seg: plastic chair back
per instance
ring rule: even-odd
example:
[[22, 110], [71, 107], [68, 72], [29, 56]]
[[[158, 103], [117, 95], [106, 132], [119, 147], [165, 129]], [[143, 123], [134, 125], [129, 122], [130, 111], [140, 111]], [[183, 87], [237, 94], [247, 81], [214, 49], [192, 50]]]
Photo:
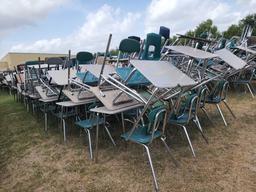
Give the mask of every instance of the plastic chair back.
[[[208, 33], [206, 32], [204, 32], [200, 34], [199, 37], [203, 39], [207, 39], [208, 35]], [[203, 47], [204, 43], [202, 42], [198, 42], [198, 43], [196, 48], [201, 50]]]
[[[149, 33], [148, 35], [147, 33], [147, 39], [146, 37], [145, 46], [142, 55], [141, 59], [146, 60], [159, 60], [161, 56], [161, 36], [157, 34], [153, 33]], [[150, 51], [150, 47], [154, 47], [154, 48], [153, 52]]]
[[139, 52], [140, 50], [140, 43], [136, 40], [128, 38], [126, 39], [124, 39], [120, 42], [119, 47], [119, 51], [122, 51], [120, 52], [131, 54], [129, 53]]
[[159, 35], [160, 35], [165, 38], [165, 40], [169, 39], [170, 37], [170, 29], [166, 27], [162, 26], [160, 26]]
[[51, 58], [46, 58], [45, 63], [49, 65], [62, 65], [63, 64], [63, 60], [59, 57], [49, 57]]
[[[184, 103], [183, 102], [184, 106], [180, 107], [180, 111], [176, 114], [177, 118], [184, 116], [186, 116], [187, 117], [186, 122], [187, 124], [191, 120], [193, 113], [196, 114], [197, 114], [198, 104], [198, 98], [197, 94], [193, 93], [194, 94], [188, 94], [190, 95], [186, 96], [186, 99]], [[182, 103], [179, 104], [182, 105]]]
[[148, 133], [151, 134], [151, 140], [150, 144], [151, 143], [154, 137], [155, 132], [159, 127], [160, 123], [166, 118], [166, 110], [165, 108], [161, 106], [162, 107], [158, 107], [151, 109], [148, 115], [149, 124], [148, 127]]
[[78, 52], [76, 56], [77, 65], [78, 64], [82, 65], [85, 64], [90, 64], [92, 62], [93, 58], [93, 54], [89, 52]]

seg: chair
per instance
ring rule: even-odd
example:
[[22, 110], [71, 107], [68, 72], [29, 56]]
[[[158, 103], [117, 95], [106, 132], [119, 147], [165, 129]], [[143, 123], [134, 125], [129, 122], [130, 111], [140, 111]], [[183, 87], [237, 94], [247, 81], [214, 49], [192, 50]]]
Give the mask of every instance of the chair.
[[195, 123], [199, 131], [206, 142], [207, 144], [208, 142], [208, 141], [206, 137], [204, 135], [202, 131], [202, 129], [197, 117], [198, 99], [198, 98], [197, 94], [192, 93], [187, 96], [186, 97], [185, 101], [180, 103], [177, 107], [176, 112], [172, 113], [169, 118], [169, 123], [172, 125], [176, 125], [182, 127], [184, 131], [186, 136], [191, 150], [194, 157], [196, 157], [190, 138], [187, 131], [186, 125], [188, 125], [191, 120]]
[[[100, 125], [104, 125], [103, 126], [107, 133], [113, 145], [116, 146], [115, 142], [112, 136], [111, 135], [109, 130], [106, 124], [107, 122], [105, 120], [105, 116], [103, 117], [97, 117], [96, 118], [95, 113], [90, 113], [90, 115], [88, 119], [80, 120], [75, 122], [75, 123], [77, 126], [85, 131], [88, 137], [89, 149], [90, 159], [93, 159], [92, 145], [91, 136], [91, 132], [93, 128], [97, 126], [97, 123], [100, 127]], [[93, 108], [97, 107], [97, 105], [95, 102], [88, 107], [88, 111], [89, 110]]]
[[204, 86], [200, 88], [198, 95], [198, 100], [199, 100], [198, 104], [198, 108], [200, 108], [211, 122], [213, 125], [213, 123], [208, 114], [205, 108], [205, 103], [207, 94], [209, 91], [207, 87], [205, 86]]
[[97, 85], [98, 81], [98, 78], [93, 75], [93, 74], [88, 71], [86, 72], [77, 72], [76, 75], [82, 82], [88, 85], [94, 86]]
[[48, 64], [48, 70], [50, 70], [52, 68], [59, 69], [59, 65], [60, 66], [62, 67], [64, 63], [64, 60], [59, 57], [49, 57], [51, 58], [46, 58], [45, 61], [46, 64]]
[[236, 117], [229, 106], [228, 105], [226, 101], [226, 97], [228, 88], [228, 82], [226, 80], [222, 80], [218, 82], [212, 90], [211, 92], [206, 98], [205, 102], [209, 104], [213, 104], [216, 105], [217, 109], [221, 116], [225, 125], [226, 126], [227, 126], [227, 122], [226, 121], [219, 105], [222, 102], [224, 102], [225, 105], [235, 119]]
[[254, 89], [252, 83], [253, 79], [255, 75], [256, 69], [254, 68], [250, 69], [248, 69], [244, 71], [240, 74], [239, 75], [238, 79], [232, 82], [233, 83], [237, 85], [244, 85], [249, 91], [253, 99], [254, 97]]
[[170, 38], [170, 29], [166, 27], [162, 26], [160, 26], [159, 35], [160, 35], [165, 38], [165, 41]]
[[165, 53], [168, 49], [165, 48], [166, 45], [168, 45], [170, 37], [170, 29], [166, 27], [162, 26], [160, 26], [159, 35], [162, 35], [160, 36], [164, 37], [164, 41], [161, 51], [161, 53]]
[[136, 40], [131, 38], [126, 38], [128, 39], [124, 39], [120, 42], [119, 47], [119, 51], [121, 52], [130, 54], [135, 52], [139, 52], [140, 50], [140, 45], [139, 41]]
[[76, 56], [76, 61], [78, 66], [79, 65], [91, 64], [93, 59], [94, 59], [93, 54], [89, 52], [78, 52]]
[[[147, 36], [145, 43], [144, 49], [141, 58], [143, 60], [159, 60], [161, 56], [161, 36], [157, 34], [153, 33], [148, 33]], [[153, 51], [151, 50], [152, 46], [154, 50]]]
[[[149, 83], [149, 81], [138, 71], [137, 70], [133, 72], [134, 68], [130, 66], [128, 67], [116, 68], [116, 72], [118, 75], [127, 86], [131, 87], [135, 87], [139, 85], [148, 85]], [[120, 42], [119, 49], [119, 54], [118, 58], [119, 58], [121, 53], [128, 53], [129, 55], [140, 51], [140, 43], [137, 41], [133, 39], [131, 39], [127, 38], [129, 39], [124, 39]]]
[[[207, 39], [208, 35], [208, 32], [207, 33], [206, 31], [202, 33], [198, 36], [203, 39]], [[201, 42], [198, 42], [196, 46], [196, 48], [202, 50], [205, 43]]]
[[[138, 144], [143, 146], [145, 148], [150, 166], [152, 174], [154, 185], [155, 191], [158, 191], [159, 189], [154, 169], [149, 149], [149, 145], [151, 144], [154, 139], [160, 138], [167, 150], [170, 154], [171, 156], [170, 149], [168, 146], [165, 141], [165, 138], [162, 131], [159, 130], [160, 123], [165, 120], [166, 116], [166, 109], [162, 107], [156, 107], [158, 108], [151, 109], [149, 113], [148, 114], [148, 122], [146, 125], [142, 125], [138, 126], [132, 133], [131, 131], [123, 134], [120, 136], [123, 138], [127, 141], [130, 141]], [[171, 155], [173, 161], [174, 161], [175, 165], [177, 165], [177, 163]], [[164, 129], [164, 125], [163, 123], [163, 127]]]

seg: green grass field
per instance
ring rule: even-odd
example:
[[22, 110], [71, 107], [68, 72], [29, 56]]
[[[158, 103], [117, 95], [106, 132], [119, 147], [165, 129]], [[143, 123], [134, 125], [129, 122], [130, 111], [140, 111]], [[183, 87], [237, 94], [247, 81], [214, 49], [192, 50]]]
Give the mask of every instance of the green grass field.
[[[79, 130], [69, 122], [68, 143], [64, 144], [55, 119], [50, 119], [48, 135], [43, 130], [43, 117], [40, 113], [38, 117], [26, 111], [24, 105], [15, 101], [6, 93], [0, 92], [0, 191], [48, 191], [99, 191], [131, 191], [153, 191], [153, 186], [151, 178], [151, 174], [144, 149], [140, 146], [130, 143], [126, 145], [120, 137], [121, 130], [120, 126], [114, 126], [111, 130], [118, 145], [114, 148], [108, 139], [104, 139], [104, 134], [100, 134], [99, 160], [97, 164], [90, 160], [85, 136], [79, 134]], [[229, 126], [226, 128], [214, 107], [207, 107], [209, 113], [215, 122], [213, 126], [200, 112], [199, 117], [205, 132], [209, 140], [209, 145], [205, 144], [201, 136], [196, 130], [193, 124], [188, 127], [197, 156], [196, 160], [192, 157], [187, 143], [181, 129], [169, 126], [168, 143], [175, 157], [180, 162], [180, 167], [175, 167], [162, 144], [157, 141], [152, 144], [152, 158], [161, 191], [194, 192], [256, 192], [256, 99], [251, 99], [249, 94], [241, 96], [232, 93], [228, 101], [237, 116], [235, 121], [227, 110], [223, 109]]]

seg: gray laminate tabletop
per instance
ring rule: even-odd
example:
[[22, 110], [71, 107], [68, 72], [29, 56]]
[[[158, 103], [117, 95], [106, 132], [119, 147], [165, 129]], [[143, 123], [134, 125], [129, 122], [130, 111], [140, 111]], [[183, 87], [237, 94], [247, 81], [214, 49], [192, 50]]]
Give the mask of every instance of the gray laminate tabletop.
[[246, 62], [241, 59], [225, 48], [220, 50], [219, 50], [214, 53], [217, 55], [218, 55], [218, 57], [224, 61], [229, 65], [235, 69], [239, 69], [243, 68], [246, 64]]
[[196, 82], [169, 62], [167, 61], [159, 61], [139, 60], [131, 60], [130, 63], [139, 71], [155, 86], [161, 88], [172, 88], [178, 86], [176, 85], [184, 86], [188, 86], [196, 84]]
[[116, 110], [110, 110], [105, 107], [106, 106], [91, 109], [90, 111], [93, 112], [104, 114], [106, 114], [111, 115], [120, 113], [133, 109], [140, 107], [141, 107], [144, 105], [140, 103], [141, 104], [131, 105], [126, 107], [120, 108]]
[[[51, 77], [53, 82], [54, 82], [58, 85], [59, 85], [63, 86], [68, 84], [68, 69], [61, 69], [59, 70], [54, 70], [48, 71], [49, 78], [50, 77]], [[70, 69], [70, 78], [72, 78], [76, 76], [76, 70], [72, 69]]]
[[212, 58], [217, 57], [216, 55], [208, 52], [197, 49], [192, 47], [186, 46], [166, 46], [166, 48], [183, 54], [186, 55], [187, 55], [194, 58], [203, 59], [208, 59]]

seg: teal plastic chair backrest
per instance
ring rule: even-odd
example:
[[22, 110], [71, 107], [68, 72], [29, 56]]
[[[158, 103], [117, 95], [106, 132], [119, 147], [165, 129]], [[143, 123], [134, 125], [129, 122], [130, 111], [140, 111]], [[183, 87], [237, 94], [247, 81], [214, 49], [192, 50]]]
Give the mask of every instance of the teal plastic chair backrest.
[[204, 107], [205, 105], [206, 95], [208, 90], [206, 86], [202, 86], [199, 91], [198, 94], [198, 107]]
[[225, 48], [227, 40], [228, 39], [222, 38], [221, 38], [218, 48], [218, 49], [222, 49]]
[[152, 109], [151, 108], [148, 114], [148, 122], [149, 120], [148, 129], [148, 134], [151, 134], [151, 141], [152, 143], [152, 139], [153, 141], [155, 130], [156, 132], [159, 127], [160, 123], [164, 121], [166, 113], [166, 108], [162, 106], [158, 107], [156, 107]]
[[64, 60], [59, 57], [49, 57], [51, 58], [46, 58], [45, 61], [46, 64], [48, 64], [48, 68], [49, 70], [51, 65], [52, 67], [52, 65], [56, 67], [55, 68], [59, 69], [59, 66], [63, 66], [64, 62]]
[[159, 35], [160, 35], [165, 38], [165, 41], [170, 38], [170, 29], [164, 26], [160, 26]]
[[119, 47], [119, 51], [122, 51], [120, 52], [131, 54], [129, 53], [139, 52], [140, 50], [140, 43], [137, 41], [133, 39], [127, 38], [128, 39], [124, 39], [120, 42]]
[[224, 80], [220, 80], [215, 87], [215, 89], [211, 92], [210, 97], [213, 98], [218, 97], [222, 100], [226, 98], [227, 91], [228, 85], [228, 81]]
[[189, 122], [192, 116], [192, 112], [196, 114], [197, 113], [198, 105], [198, 97], [196, 93], [189, 93], [189, 94], [185, 96], [185, 100], [179, 104], [178, 108], [175, 114], [174, 114], [176, 118], [182, 117], [182, 116], [186, 115], [186, 123], [190, 123]]
[[[161, 35], [154, 33], [148, 33], [147, 36], [145, 43], [144, 49], [141, 58], [143, 60], [159, 60], [161, 56]], [[150, 50], [150, 47], [152, 47], [153, 45], [154, 49], [152, 53]]]
[[76, 58], [77, 64], [81, 65], [86, 64], [90, 64], [92, 62], [93, 58], [94, 58], [92, 53], [88, 52], [78, 52], [76, 56]]
[[29, 61], [25, 62], [25, 68], [27, 69], [28, 66], [33, 65], [37, 65], [42, 62], [39, 61], [37, 60], [35, 61]]
[[[203, 39], [207, 39], [208, 35], [208, 32], [207, 33], [206, 31], [202, 33], [198, 36]], [[196, 48], [201, 50], [203, 47], [204, 43], [202, 42], [198, 42], [197, 47]]]

